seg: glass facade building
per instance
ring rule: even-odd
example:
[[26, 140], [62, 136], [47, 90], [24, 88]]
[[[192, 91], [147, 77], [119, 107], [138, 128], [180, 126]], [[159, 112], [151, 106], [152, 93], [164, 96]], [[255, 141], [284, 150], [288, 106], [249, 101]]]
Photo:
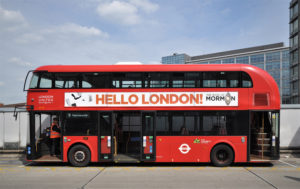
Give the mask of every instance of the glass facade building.
[[190, 60], [190, 56], [189, 56], [186, 54], [180, 54], [174, 53], [173, 55], [169, 56], [162, 57], [162, 64], [186, 64], [184, 63]]
[[290, 70], [289, 51], [289, 47], [284, 47], [284, 43], [276, 43], [267, 45], [234, 50], [216, 53], [190, 57], [190, 59], [184, 63], [189, 64], [234, 64], [236, 63], [253, 65], [265, 70], [274, 78], [277, 83], [280, 90], [281, 98], [281, 102], [284, 104], [290, 104], [291, 93], [290, 80]]
[[299, 18], [300, 20], [299, 13], [299, 0], [292, 0], [290, 3], [290, 23], [289, 21], [290, 29], [290, 38], [289, 36], [290, 42], [290, 64], [291, 62], [290, 68], [291, 76], [290, 74], [291, 80], [291, 103], [295, 104], [299, 104], [300, 102], [300, 89], [299, 74], [298, 74], [300, 70], [299, 61]]

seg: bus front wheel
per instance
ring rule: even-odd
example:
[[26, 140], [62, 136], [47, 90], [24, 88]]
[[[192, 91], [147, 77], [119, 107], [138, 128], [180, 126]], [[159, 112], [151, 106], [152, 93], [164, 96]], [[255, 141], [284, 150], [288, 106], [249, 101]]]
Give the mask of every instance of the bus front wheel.
[[233, 162], [234, 156], [233, 150], [227, 145], [223, 144], [218, 144], [220, 145], [215, 146], [211, 152], [211, 161], [215, 166], [220, 167], [224, 167], [229, 165]]
[[70, 150], [68, 154], [68, 158], [71, 165], [78, 167], [83, 167], [88, 165], [90, 161], [91, 156], [90, 151], [86, 146], [79, 144], [74, 146], [73, 146]]

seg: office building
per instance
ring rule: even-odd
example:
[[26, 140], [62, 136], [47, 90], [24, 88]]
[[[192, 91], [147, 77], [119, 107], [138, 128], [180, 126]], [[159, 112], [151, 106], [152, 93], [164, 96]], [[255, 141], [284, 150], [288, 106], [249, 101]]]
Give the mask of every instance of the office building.
[[[290, 72], [289, 51], [289, 47], [284, 47], [284, 43], [276, 43], [267, 45], [253, 47], [234, 50], [215, 53], [196, 56], [191, 56], [189, 60], [184, 62], [187, 64], [233, 64], [237, 63], [254, 65], [263, 69], [267, 71], [274, 78], [277, 83], [280, 90], [282, 104], [289, 104], [290, 102], [291, 91], [290, 88]], [[168, 64], [175, 64], [175, 62], [172, 62]]]
[[169, 56], [162, 57], [162, 64], [186, 64], [184, 63], [190, 60], [190, 56], [189, 56], [186, 54], [180, 54], [174, 53], [173, 55]]
[[290, 23], [289, 21], [290, 27], [290, 38], [289, 36], [290, 42], [290, 58], [291, 86], [291, 103], [295, 104], [299, 104], [300, 102], [300, 89], [299, 74], [298, 74], [300, 70], [299, 61], [299, 26], [299, 0], [292, 0], [290, 3]]

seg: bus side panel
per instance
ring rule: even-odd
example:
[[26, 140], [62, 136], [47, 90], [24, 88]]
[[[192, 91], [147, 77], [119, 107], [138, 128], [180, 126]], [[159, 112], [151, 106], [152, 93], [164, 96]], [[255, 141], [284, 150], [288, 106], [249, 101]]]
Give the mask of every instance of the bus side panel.
[[89, 149], [91, 153], [91, 162], [97, 162], [98, 160], [98, 137], [96, 136], [64, 136], [63, 139], [63, 160], [64, 162], [68, 162], [68, 152], [70, 148], [73, 144], [80, 143], [85, 144]]
[[210, 162], [210, 153], [213, 147], [217, 144], [221, 143], [225, 143], [232, 147], [235, 154], [235, 158], [234, 162], [247, 162], [247, 136], [157, 136], [156, 141], [156, 162]]

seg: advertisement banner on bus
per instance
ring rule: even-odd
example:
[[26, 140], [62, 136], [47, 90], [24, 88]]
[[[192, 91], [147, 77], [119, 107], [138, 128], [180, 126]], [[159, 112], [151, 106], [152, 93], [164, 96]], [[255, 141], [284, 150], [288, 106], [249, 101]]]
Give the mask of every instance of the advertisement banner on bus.
[[158, 106], [220, 106], [238, 106], [238, 92], [234, 92], [230, 91], [231, 92], [84, 92], [80, 93], [72, 92], [65, 92], [65, 101], [64, 106], [67, 107], [124, 107], [137, 106], [141, 107]]

